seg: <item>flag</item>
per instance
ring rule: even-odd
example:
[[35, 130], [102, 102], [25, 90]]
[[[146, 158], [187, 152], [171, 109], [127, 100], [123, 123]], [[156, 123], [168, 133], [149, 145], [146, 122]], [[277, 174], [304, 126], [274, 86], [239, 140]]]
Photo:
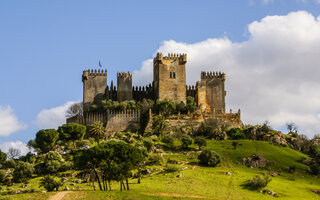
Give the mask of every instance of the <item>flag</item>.
[[102, 67], [101, 62], [100, 64], [100, 59], [99, 61], [99, 66]]

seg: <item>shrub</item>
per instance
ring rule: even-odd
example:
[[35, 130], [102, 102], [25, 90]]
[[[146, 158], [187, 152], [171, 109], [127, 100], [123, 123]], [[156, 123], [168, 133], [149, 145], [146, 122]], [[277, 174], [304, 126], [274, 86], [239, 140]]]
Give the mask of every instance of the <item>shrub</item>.
[[197, 146], [198, 144], [198, 146], [200, 150], [202, 146], [206, 146], [207, 145], [206, 140], [204, 137], [200, 136], [199, 136], [195, 138], [194, 142]]
[[250, 179], [246, 181], [243, 183], [243, 187], [253, 190], [257, 190], [262, 188], [266, 186], [267, 186], [267, 185], [272, 179], [268, 176], [267, 175], [263, 177], [263, 178], [257, 175], [252, 178], [254, 179]]
[[167, 147], [168, 147], [172, 148], [174, 145], [174, 138], [172, 136], [168, 135], [166, 136], [164, 136], [161, 141], [167, 145]]
[[25, 182], [31, 178], [34, 171], [34, 167], [29, 163], [21, 161], [18, 161], [14, 170], [13, 175], [13, 181], [18, 183]]
[[[5, 153], [0, 150], [0, 165], [3, 164], [4, 164], [7, 159], [7, 157], [6, 153]], [[0, 166], [0, 167], [1, 167], [2, 166]]]
[[9, 160], [7, 160], [5, 164], [5, 167], [8, 168], [15, 168], [16, 164], [15, 160], [11, 159]]
[[4, 170], [0, 170], [0, 183], [4, 183], [4, 182], [6, 178], [6, 171]]
[[143, 142], [144, 147], [148, 150], [149, 153], [154, 147], [154, 144], [152, 140], [150, 139], [144, 139]]
[[165, 169], [164, 169], [166, 173], [169, 173], [176, 172], [180, 171], [180, 168], [178, 166], [172, 165], [167, 165]]
[[161, 165], [163, 161], [163, 159], [161, 155], [157, 154], [150, 154], [148, 158], [148, 165]]
[[35, 142], [37, 147], [41, 149], [42, 152], [47, 152], [53, 149], [54, 146], [59, 136], [59, 132], [53, 129], [44, 129], [46, 130], [41, 130], [37, 132]]
[[63, 183], [61, 180], [59, 181], [56, 180], [53, 176], [47, 175], [46, 176], [42, 178], [40, 183], [40, 187], [44, 187], [47, 191], [54, 191], [54, 190], [58, 191], [59, 187], [60, 187], [64, 184]]
[[178, 160], [174, 158], [169, 157], [167, 160], [167, 163], [174, 164], [179, 164], [179, 160]]
[[200, 162], [200, 164], [207, 166], [215, 167], [216, 166], [221, 162], [221, 158], [220, 155], [213, 151], [208, 149], [206, 149], [202, 151], [198, 157], [198, 158]]
[[61, 165], [63, 162], [62, 156], [58, 153], [53, 151], [51, 151], [47, 153], [44, 159], [44, 163], [46, 168], [46, 171], [49, 173], [54, 173], [58, 171], [60, 169]]
[[181, 143], [182, 141], [182, 147], [185, 148], [189, 148], [187, 147], [193, 143], [193, 140], [189, 135], [185, 134], [182, 136]]
[[246, 137], [243, 130], [239, 128], [233, 128], [228, 131], [227, 132], [228, 136], [232, 139], [235, 140], [242, 139], [246, 139]]

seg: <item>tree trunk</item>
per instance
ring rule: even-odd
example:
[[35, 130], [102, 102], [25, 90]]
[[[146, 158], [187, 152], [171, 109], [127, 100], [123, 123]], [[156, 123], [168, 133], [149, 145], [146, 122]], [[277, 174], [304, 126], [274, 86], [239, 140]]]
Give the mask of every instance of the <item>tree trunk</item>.
[[141, 178], [139, 176], [138, 180], [138, 184], [142, 183], [141, 182]]
[[94, 172], [97, 178], [100, 190], [102, 191], [102, 187], [101, 184], [100, 179], [94, 167], [93, 168]]
[[122, 181], [120, 181], [120, 191], [122, 191]]
[[127, 190], [128, 192], [129, 190], [129, 186], [128, 179], [126, 177]]
[[111, 191], [111, 182], [112, 181], [108, 180], [109, 187], [109, 191]]

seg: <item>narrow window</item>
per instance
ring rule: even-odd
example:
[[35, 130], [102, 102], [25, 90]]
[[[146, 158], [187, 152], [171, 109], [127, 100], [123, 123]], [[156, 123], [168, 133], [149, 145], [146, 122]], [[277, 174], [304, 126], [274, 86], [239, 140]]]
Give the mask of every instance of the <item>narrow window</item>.
[[173, 72], [173, 79], [177, 78], [176, 77], [175, 72]]
[[172, 78], [172, 72], [170, 72], [170, 78]]

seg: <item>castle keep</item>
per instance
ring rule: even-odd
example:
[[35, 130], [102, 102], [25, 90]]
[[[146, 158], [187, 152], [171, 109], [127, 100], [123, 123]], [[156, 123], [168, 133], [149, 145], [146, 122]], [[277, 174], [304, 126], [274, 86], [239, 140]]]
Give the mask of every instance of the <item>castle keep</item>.
[[[186, 72], [187, 54], [182, 54], [170, 53], [166, 56], [163, 56], [162, 53], [158, 53], [153, 60], [153, 82], [143, 87], [132, 86], [132, 74], [129, 72], [117, 72], [117, 86], [114, 85], [112, 80], [110, 86], [107, 85], [107, 70], [90, 70], [84, 71], [82, 76], [83, 88], [83, 95], [84, 117], [74, 117], [67, 120], [67, 122], [76, 122], [87, 125], [93, 121], [100, 121], [105, 122], [107, 129], [109, 125], [110, 131], [119, 131], [123, 129], [127, 126], [138, 126], [140, 115], [139, 111], [127, 111], [109, 112], [97, 114], [88, 112], [91, 105], [104, 99], [109, 99], [120, 102], [133, 100], [140, 101], [144, 99], [160, 100], [167, 99], [178, 103], [182, 102], [186, 103], [187, 96], [193, 96], [196, 102], [203, 119], [207, 116], [221, 119], [241, 124], [240, 115], [240, 110], [236, 113], [226, 113], [225, 106], [225, 98], [226, 94], [225, 87], [226, 74], [219, 72], [201, 72], [200, 79], [195, 85], [189, 86], [186, 85]], [[122, 125], [115, 125], [120, 122]]]

